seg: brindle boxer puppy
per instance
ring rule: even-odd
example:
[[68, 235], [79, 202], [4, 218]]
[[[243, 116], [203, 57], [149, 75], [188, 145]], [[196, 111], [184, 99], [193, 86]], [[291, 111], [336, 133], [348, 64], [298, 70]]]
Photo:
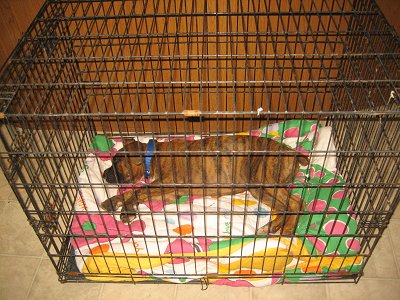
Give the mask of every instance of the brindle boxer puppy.
[[[297, 152], [281, 144], [269, 139], [245, 136], [219, 136], [194, 141], [182, 140], [176, 140], [154, 144], [155, 153], [151, 159], [150, 168], [151, 184], [161, 184], [182, 185], [177, 187], [145, 188], [130, 191], [106, 200], [101, 206], [110, 212], [122, 207], [121, 214], [121, 220], [125, 223], [129, 223], [136, 218], [137, 205], [149, 199], [161, 198], [165, 201], [176, 199], [177, 195], [190, 194], [194, 195], [213, 196], [232, 195], [246, 190], [246, 184], [251, 185], [247, 188], [251, 195], [269, 206], [276, 214], [274, 219], [265, 227], [259, 229], [257, 233], [277, 233], [279, 229], [284, 234], [293, 234], [297, 223], [298, 213], [304, 206], [302, 200], [288, 192], [288, 186], [293, 180], [299, 169], [299, 163], [307, 165], [309, 160]], [[113, 166], [104, 172], [103, 177], [110, 183], [133, 183], [139, 181], [144, 175], [145, 152], [147, 145], [133, 140], [125, 144], [123, 148], [113, 159]], [[194, 184], [189, 188], [184, 184]], [[250, 184], [260, 184], [258, 187]], [[252, 154], [248, 151], [257, 151]]]

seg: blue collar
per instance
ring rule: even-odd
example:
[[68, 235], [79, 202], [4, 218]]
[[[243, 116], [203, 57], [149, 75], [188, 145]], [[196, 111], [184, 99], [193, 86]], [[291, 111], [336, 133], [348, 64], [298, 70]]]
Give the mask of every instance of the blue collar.
[[147, 146], [145, 157], [145, 173], [144, 175], [145, 179], [149, 179], [151, 174], [150, 175], [150, 170], [151, 160], [153, 155], [154, 147], [155, 149], [155, 144], [157, 141], [153, 139], [152, 139], [148, 141]]

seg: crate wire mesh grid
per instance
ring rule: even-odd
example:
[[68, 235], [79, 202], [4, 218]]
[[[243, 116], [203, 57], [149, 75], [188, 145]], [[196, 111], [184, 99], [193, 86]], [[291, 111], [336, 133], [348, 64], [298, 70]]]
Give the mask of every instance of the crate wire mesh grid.
[[[60, 1], [47, 1], [3, 67], [0, 74], [2, 169], [56, 270], [62, 282], [91, 280], [145, 282], [201, 282], [239, 286], [260, 286], [275, 283], [307, 282], [320, 280], [357, 282], [399, 201], [399, 86], [399, 40], [373, 1], [342, 0], [304, 1], [253, 0], [219, 1]], [[224, 158], [228, 154], [218, 150], [189, 151], [189, 141], [213, 136], [222, 137], [233, 133], [270, 138], [310, 155], [309, 163], [289, 185], [244, 183], [246, 188], [287, 188], [305, 201], [305, 209], [295, 212], [299, 218], [295, 234], [256, 235], [256, 231], [265, 218], [290, 215], [290, 211], [271, 211], [247, 194], [217, 198], [205, 197], [207, 188], [237, 188], [238, 183], [162, 183], [135, 186], [149, 193], [156, 189], [174, 189], [177, 200], [171, 203], [150, 198], [139, 210], [137, 219], [129, 225], [120, 222], [120, 212], [106, 212], [98, 204], [132, 185], [107, 183], [101, 173], [111, 165], [111, 158], [126, 139], [165, 141], [175, 137], [188, 141], [181, 151], [155, 151], [155, 157], [182, 157], [188, 164], [194, 156]], [[242, 153], [229, 154], [237, 158], [272, 155], [281, 158], [287, 155], [286, 150], [257, 152], [249, 148]], [[144, 158], [146, 151], [122, 151], [126, 160], [134, 155]], [[195, 196], [191, 191], [200, 187], [204, 192]], [[188, 191], [187, 195], [179, 195], [182, 188]]]

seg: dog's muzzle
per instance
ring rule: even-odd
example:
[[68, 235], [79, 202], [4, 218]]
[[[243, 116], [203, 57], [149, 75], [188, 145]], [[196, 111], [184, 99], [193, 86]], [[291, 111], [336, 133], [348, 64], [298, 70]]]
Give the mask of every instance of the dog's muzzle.
[[116, 171], [113, 167], [109, 167], [111, 168], [106, 169], [103, 174], [103, 178], [109, 183], [117, 183], [119, 182], [118, 177], [119, 177]]

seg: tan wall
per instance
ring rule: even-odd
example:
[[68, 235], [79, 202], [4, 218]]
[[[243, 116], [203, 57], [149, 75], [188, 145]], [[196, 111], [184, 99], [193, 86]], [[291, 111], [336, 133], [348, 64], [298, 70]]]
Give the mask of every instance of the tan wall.
[[43, 0], [0, 0], [0, 65], [2, 65], [16, 45], [19, 39], [27, 29], [41, 7], [45, 1]]
[[395, 29], [400, 35], [400, 1], [398, 0], [376, 0], [377, 3], [380, 7], [385, 16], [389, 22]]

